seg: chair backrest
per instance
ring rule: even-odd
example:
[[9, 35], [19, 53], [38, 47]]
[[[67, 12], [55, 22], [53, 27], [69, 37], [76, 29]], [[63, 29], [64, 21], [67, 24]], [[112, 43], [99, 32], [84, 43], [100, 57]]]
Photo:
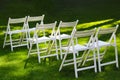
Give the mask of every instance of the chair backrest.
[[43, 16], [33, 16], [35, 17], [28, 16], [28, 22], [41, 21], [42, 21], [44, 20], [44, 16], [46, 15], [41, 15]]
[[30, 17], [32, 16], [27, 16], [27, 20], [26, 21], [27, 27], [26, 28], [28, 32], [28, 36], [30, 39], [32, 35], [33, 36], [32, 34], [31, 36], [31, 31], [34, 31], [35, 29], [36, 23], [43, 24], [44, 16], [44, 15], [40, 16], [34, 16]]
[[14, 18], [9, 18], [9, 19], [8, 23], [11, 24], [24, 23], [25, 23], [27, 17], [23, 17], [25, 18], [18, 18], [12, 19]]
[[60, 28], [64, 28], [71, 27], [73, 28], [77, 26], [78, 22], [78, 20], [71, 22], [62, 22], [61, 20], [58, 26], [58, 28], [56, 32], [57, 34], [60, 33]]
[[[110, 27], [110, 28], [101, 28], [99, 27], [96, 33], [95, 37], [97, 41], [99, 39], [99, 35], [100, 37], [103, 37], [102, 35], [106, 35], [106, 37], [109, 37], [110, 35], [109, 42], [111, 42], [112, 39], [115, 38], [115, 34], [117, 30], [119, 25], [116, 25], [116, 27]], [[105, 36], [104, 36], [105, 37]], [[103, 39], [104, 39], [104, 38]]]
[[28, 16], [27, 18], [27, 22], [26, 20], [27, 23], [32, 22], [40, 21], [41, 24], [43, 24], [44, 16], [46, 15], [41, 15], [43, 16], [33, 16], [35, 17]]
[[22, 29], [25, 28], [26, 25], [25, 25], [27, 17], [22, 17], [24, 18], [9, 18], [8, 23], [7, 29], [8, 28], [10, 30], [12, 26], [9, 25], [16, 24], [20, 24], [18, 23], [22, 24]]
[[[56, 28], [57, 21], [53, 22], [55, 23], [43, 24], [41, 24], [37, 23], [36, 26], [36, 30], [34, 32], [34, 36], [38, 36], [37, 37], [40, 35], [45, 36], [52, 35], [55, 35], [55, 26]], [[51, 30], [51, 33], [47, 35], [46, 34], [47, 31], [48, 33], [48, 30]], [[43, 34], [40, 34], [41, 31]]]
[[74, 35], [76, 37], [85, 37], [90, 36], [94, 36], [96, 29], [93, 29], [91, 30], [80, 31], [76, 31]]
[[119, 25], [116, 25], [116, 27], [104, 28], [98, 28], [98, 30], [97, 34], [107, 34], [111, 33], [116, 32], [117, 29]]
[[[72, 34], [72, 38], [88, 38], [89, 40], [87, 42], [87, 46], [91, 46], [94, 45], [94, 40], [95, 42], [94, 36], [96, 31], [96, 27], [95, 29], [86, 30], [82, 31], [75, 31], [73, 35]], [[77, 43], [78, 43], [78, 42], [77, 41]]]
[[[88, 38], [90, 39], [86, 41], [88, 42], [84, 41], [85, 44], [84, 45], [86, 45], [88, 47], [94, 47], [94, 40], [95, 42], [94, 36], [96, 31], [96, 27], [95, 29], [80, 31], [77, 31], [75, 27], [72, 31], [71, 36], [71, 38], [68, 43], [68, 50], [67, 50], [68, 52], [71, 45], [74, 49], [74, 45], [78, 44], [82, 45], [83, 44], [78, 43], [83, 41], [79, 40], [77, 39], [79, 38]], [[76, 42], [76, 40], [77, 40], [77, 41]]]

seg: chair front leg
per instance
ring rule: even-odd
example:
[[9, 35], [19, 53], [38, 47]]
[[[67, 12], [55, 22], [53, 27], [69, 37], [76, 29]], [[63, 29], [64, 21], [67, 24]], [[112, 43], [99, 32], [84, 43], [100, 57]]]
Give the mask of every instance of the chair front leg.
[[39, 64], [41, 62], [40, 58], [40, 54], [39, 47], [38, 43], [36, 43], [37, 50], [38, 60]]
[[12, 40], [12, 34], [10, 32], [10, 39], [11, 51], [13, 51], [13, 47]]
[[93, 51], [93, 55], [94, 65], [94, 70], [96, 74], [97, 72], [97, 66], [96, 61], [96, 57], [95, 48]]
[[100, 73], [101, 71], [101, 65], [100, 60], [101, 62], [100, 57], [100, 50], [101, 49], [97, 48], [97, 52], [98, 60], [98, 68]]
[[76, 55], [74, 54], [77, 54], [73, 52], [73, 55], [74, 65], [75, 77], [78, 78], [77, 68]]
[[115, 45], [115, 55], [116, 63], [116, 67], [119, 68], [118, 57], [117, 45], [116, 47]]

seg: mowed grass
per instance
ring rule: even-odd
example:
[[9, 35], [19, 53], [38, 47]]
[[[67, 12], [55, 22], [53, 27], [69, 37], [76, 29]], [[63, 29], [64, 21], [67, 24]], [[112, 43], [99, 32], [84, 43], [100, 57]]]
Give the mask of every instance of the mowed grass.
[[[91, 1], [85, 0], [37, 0], [31, 1], [33, 0], [11, 0], [13, 1], [7, 0], [1, 0], [0, 3], [1, 7], [0, 8], [0, 55], [0, 80], [76, 80], [74, 74], [74, 67], [72, 66], [64, 67], [61, 72], [58, 71], [61, 63], [61, 60], [57, 60], [56, 57], [47, 58], [46, 60], [42, 58], [42, 63], [39, 64], [37, 60], [37, 55], [31, 56], [28, 60], [27, 58], [28, 48], [24, 47], [15, 48], [13, 52], [11, 52], [10, 47], [11, 46], [7, 46], [3, 49], [2, 47], [4, 39], [4, 31], [5, 33], [8, 17], [23, 17], [28, 15], [35, 16], [45, 14], [45, 18], [44, 22], [47, 23], [57, 21], [59, 22], [60, 20], [67, 21], [75, 21], [77, 18], [79, 21], [79, 23], [77, 27], [77, 30], [84, 30], [91, 29], [99, 27], [112, 27], [120, 23], [119, 17], [120, 11], [119, 7], [120, 7], [119, 3], [120, 1], [118, 0], [98, 0], [100, 1], [94, 0], [89, 0]], [[106, 66], [102, 68], [102, 72], [100, 73], [94, 73], [94, 69], [79, 72], [79, 76], [78, 80], [119, 80], [120, 76], [120, 69], [116, 68], [115, 64], [107, 66]], [[106, 55], [104, 61], [108, 61], [113, 59], [114, 55], [113, 54], [114, 50], [115, 49], [111, 48], [110, 49]], [[120, 28], [119, 26], [117, 33], [117, 42], [119, 58], [120, 58]], [[70, 32], [69, 28], [67, 32]], [[104, 37], [102, 38], [106, 39], [108, 38]], [[119, 62], [120, 64], [120, 59]]]

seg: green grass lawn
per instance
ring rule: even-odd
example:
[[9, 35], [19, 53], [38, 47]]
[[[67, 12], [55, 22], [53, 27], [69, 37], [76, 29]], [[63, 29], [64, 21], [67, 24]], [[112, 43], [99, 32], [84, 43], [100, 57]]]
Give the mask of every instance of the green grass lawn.
[[[0, 80], [76, 80], [74, 76], [74, 70], [73, 66], [64, 67], [61, 72], [58, 71], [61, 63], [61, 60], [56, 60], [55, 56], [49, 59], [43, 60], [42, 59], [42, 63], [39, 64], [37, 60], [37, 56], [32, 56], [28, 61], [27, 59], [27, 55], [28, 51], [26, 47], [15, 48], [13, 52], [11, 52], [10, 47], [11, 46], [7, 46], [3, 49], [2, 47], [4, 39], [4, 32], [6, 28], [8, 17], [23, 17], [28, 15], [32, 16], [36, 16], [40, 15], [45, 14], [45, 18], [44, 22], [47, 23], [57, 21], [59, 22], [60, 20], [65, 21], [75, 21], [77, 18], [79, 21], [77, 28], [78, 30], [82, 30], [91, 29], [95, 27], [110, 27], [115, 25], [116, 24], [120, 24], [120, 4], [119, 6], [120, 1], [118, 0], [1, 0], [0, 3]], [[120, 69], [116, 69], [115, 65], [110, 65], [102, 68], [102, 72], [100, 73], [94, 73], [94, 69], [79, 72], [79, 76], [78, 80], [119, 80], [120, 76]], [[117, 41], [119, 57], [120, 59], [120, 26], [117, 32]], [[110, 53], [105, 57], [105, 61], [110, 60], [115, 56], [111, 54], [113, 50], [112, 48], [108, 53]], [[119, 62], [120, 64], [120, 60], [119, 58]], [[103, 38], [107, 39], [104, 37], [103, 37]]]

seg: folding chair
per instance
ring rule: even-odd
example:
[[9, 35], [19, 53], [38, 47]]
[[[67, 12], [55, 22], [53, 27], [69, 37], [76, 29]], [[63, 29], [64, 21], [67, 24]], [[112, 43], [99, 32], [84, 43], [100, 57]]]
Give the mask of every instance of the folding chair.
[[[3, 43], [3, 48], [7, 45], [11, 45], [11, 50], [12, 52], [14, 47], [24, 46], [28, 45], [27, 40], [26, 42], [27, 38], [26, 25], [26, 21], [27, 17], [23, 17], [25, 18], [17, 18], [15, 19], [9, 18], [7, 28], [5, 35], [4, 44]], [[18, 33], [20, 37], [18, 40], [18, 36], [17, 39], [12, 37], [14, 36], [12, 35], [15, 35], [16, 37]], [[22, 28], [20, 25], [20, 24], [22, 24]], [[9, 34], [9, 38], [8, 40], [8, 36]], [[18, 26], [19, 25], [19, 28]]]
[[[52, 29], [51, 34], [49, 35], [53, 36], [55, 34], [55, 30], [56, 24], [57, 22], [54, 23], [46, 24], [41, 25], [43, 24], [38, 24], [37, 22], [36, 27], [36, 29], [35, 29], [33, 38], [29, 38], [28, 40], [30, 44], [30, 48], [28, 54], [28, 59], [31, 54], [36, 54], [37, 52], [38, 57], [38, 61], [40, 64], [41, 60], [39, 59], [44, 58], [54, 56], [58, 57], [56, 58], [59, 59], [58, 54], [57, 46], [56, 39], [54, 38], [50, 38], [48, 33], [48, 35], [47, 36], [47, 32], [50, 32], [46, 30], [48, 30]], [[36, 47], [36, 48], [34, 49], [33, 44], [34, 45], [35, 43]], [[45, 31], [46, 35], [44, 35], [43, 31], [44, 33]], [[46, 47], [41, 47], [44, 45]], [[38, 49], [36, 51], [35, 49]], [[54, 52], [56, 53], [53, 53]]]
[[[81, 31], [76, 31], [76, 29], [74, 28], [71, 34], [71, 38], [67, 47], [63, 47], [60, 49], [64, 50], [65, 54], [59, 69], [60, 72], [62, 68], [62, 67], [70, 65], [74, 64], [72, 65], [74, 65], [75, 77], [78, 78], [78, 71], [80, 71], [94, 68], [94, 71], [97, 72], [96, 63], [96, 56], [94, 46], [94, 36], [96, 29]], [[84, 66], [81, 65], [83, 61], [84, 63], [84, 57], [85, 59], [88, 55], [88, 53], [89, 55], [91, 50], [92, 52], [93, 58], [92, 62], [93, 60], [94, 64], [89, 66], [90, 65]], [[88, 45], [82, 45], [80, 42], [82, 41], [82, 38], [86, 38], [89, 39], [85, 41], [88, 43], [84, 43]], [[72, 59], [68, 58], [67, 59], [68, 54], [69, 54], [72, 53], [73, 55]], [[78, 54], [79, 52], [83, 52], [81, 55], [77, 56], [77, 52]], [[76, 39], [77, 37], [77, 41], [76, 43]], [[81, 38], [81, 41], [80, 40]]]
[[[76, 27], [78, 22], [78, 20], [77, 20], [73, 22], [64, 22], [60, 21], [60, 22], [57, 29], [56, 34], [56, 39], [59, 40], [59, 44], [60, 54], [61, 59], [62, 59], [62, 55], [63, 55], [61, 47], [64, 46], [66, 46], [66, 44], [62, 44], [62, 40], [67, 40], [72, 37], [71, 36], [69, 33], [66, 33], [66, 29], [67, 31], [69, 27], [70, 30], [70, 28], [73, 29], [73, 27]], [[62, 31], [63, 30], [65, 31]], [[70, 32], [71, 34], [71, 31]]]
[[[32, 16], [34, 17], [28, 16], [27, 18], [27, 22], [26, 20], [27, 25], [28, 35], [29, 38], [31, 38], [30, 32], [34, 31], [32, 32], [34, 32], [36, 23], [43, 24], [44, 16], [46, 15], [41, 15], [43, 16]], [[30, 25], [31, 23], [32, 27]], [[34, 26], [32, 25], [35, 24]]]
[[[101, 71], [101, 67], [104, 66], [112, 64], [116, 64], [117, 69], [119, 67], [118, 62], [118, 53], [117, 49], [116, 36], [115, 34], [117, 30], [119, 25], [116, 25], [116, 27], [106, 28], [98, 28], [98, 32], [97, 30], [95, 37], [96, 43], [95, 41], [95, 46], [97, 49], [98, 63], [98, 67], [100, 73]], [[114, 61], [106, 62], [100, 62], [103, 61], [103, 59], [106, 53], [107, 53], [108, 47], [110, 47], [110, 46], [114, 47], [115, 51], [115, 60]], [[103, 40], [106, 35], [106, 38], [108, 39], [110, 40], [104, 40]], [[102, 49], [104, 50], [101, 50]]]

